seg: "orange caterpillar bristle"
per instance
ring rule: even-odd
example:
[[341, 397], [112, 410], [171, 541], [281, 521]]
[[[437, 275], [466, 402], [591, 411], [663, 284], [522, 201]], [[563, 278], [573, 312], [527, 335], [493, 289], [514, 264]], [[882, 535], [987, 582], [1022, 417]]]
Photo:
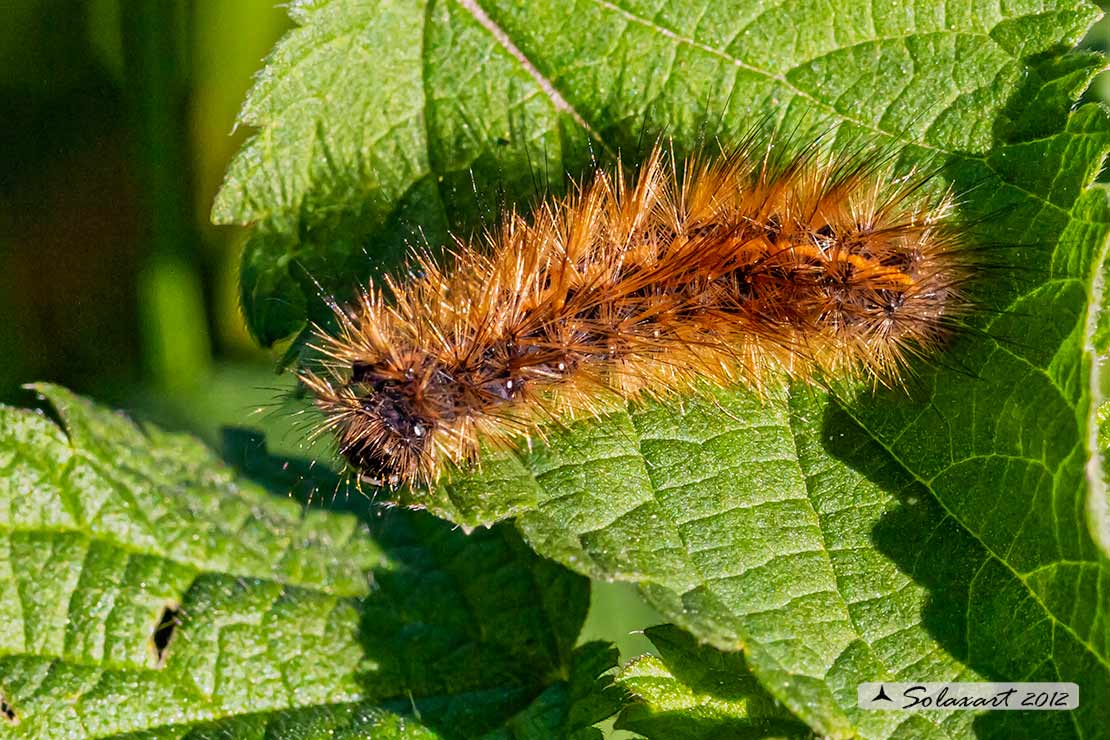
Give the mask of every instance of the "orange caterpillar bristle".
[[529, 219], [511, 213], [482, 246], [459, 241], [450, 270], [418, 255], [416, 274], [404, 283], [386, 279], [386, 291], [370, 286], [348, 310], [335, 309], [340, 327], [334, 335], [317, 328], [313, 346], [324, 357], [319, 368], [300, 373], [348, 463], [366, 479], [393, 484], [432, 484], [447, 465], [471, 462], [481, 440], [505, 446], [563, 415], [599, 414], [625, 400], [689, 390], [701, 379], [722, 385], [746, 384], [758, 390], [779, 376], [807, 380], [845, 376], [893, 385], [910, 356], [935, 352], [966, 305], [961, 293], [969, 268], [956, 230], [947, 222], [952, 197], [926, 195], [924, 176], [894, 176], [888, 152], [830, 152], [814, 145], [791, 155], [749, 144], [724, 157], [694, 156], [679, 171], [658, 145], [634, 178], [600, 172], [570, 196], [538, 208]]

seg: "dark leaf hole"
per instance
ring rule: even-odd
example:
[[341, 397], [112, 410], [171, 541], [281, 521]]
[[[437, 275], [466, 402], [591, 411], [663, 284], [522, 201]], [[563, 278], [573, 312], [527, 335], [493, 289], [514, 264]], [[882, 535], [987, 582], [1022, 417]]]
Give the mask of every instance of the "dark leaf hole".
[[5, 721], [13, 725], [18, 723], [18, 718], [14, 708], [8, 702], [6, 698], [2, 695], [0, 695], [0, 716]]
[[165, 652], [179, 623], [180, 608], [175, 605], [167, 605], [164, 609], [153, 634], [152, 639], [157, 659], [161, 663], [164, 658]]

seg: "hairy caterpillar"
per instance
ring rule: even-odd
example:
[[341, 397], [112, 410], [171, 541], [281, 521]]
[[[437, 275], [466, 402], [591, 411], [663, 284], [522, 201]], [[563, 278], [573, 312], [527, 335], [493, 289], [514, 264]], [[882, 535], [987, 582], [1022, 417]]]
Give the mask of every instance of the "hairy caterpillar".
[[635, 174], [598, 172], [569, 196], [540, 206], [528, 219], [511, 212], [480, 244], [457, 240], [451, 268], [419, 255], [410, 279], [366, 287], [357, 303], [336, 311], [338, 332], [315, 330], [314, 347], [323, 360], [300, 373], [348, 463], [365, 478], [394, 485], [435, 482], [447, 464], [467, 463], [477, 454], [479, 439], [502, 445], [542, 431], [543, 422], [569, 415], [598, 414], [625, 400], [688, 390], [701, 379], [724, 385], [744, 383], [759, 389], [779, 376], [810, 379], [834, 375], [894, 384], [910, 356], [934, 353], [966, 306], [962, 290], [971, 270], [958, 231], [950, 223], [952, 195], [930, 196], [920, 173], [895, 177], [889, 150], [806, 147], [794, 152], [749, 141], [721, 157], [697, 155], [679, 164], [658, 145]]

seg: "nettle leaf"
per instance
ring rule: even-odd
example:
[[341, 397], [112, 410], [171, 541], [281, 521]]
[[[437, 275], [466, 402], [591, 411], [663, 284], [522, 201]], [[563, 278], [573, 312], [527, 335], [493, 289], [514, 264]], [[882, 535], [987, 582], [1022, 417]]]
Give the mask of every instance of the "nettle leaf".
[[545, 740], [549, 738], [564, 738], [568, 740], [600, 740], [604, 735], [594, 725], [615, 715], [624, 704], [625, 695], [613, 683], [612, 673], [618, 662], [618, 649], [609, 643], [593, 641], [576, 648], [569, 678], [549, 688], [524, 710], [506, 722], [505, 726], [484, 736], [482, 740]]
[[742, 653], [724, 653], [697, 643], [689, 634], [669, 625], [648, 628], [645, 633], [659, 652], [659, 656], [643, 655], [619, 670], [617, 684], [628, 691], [633, 700], [626, 705], [616, 723], [617, 728], [634, 731], [650, 740], [729, 740], [765, 738], [814, 738], [813, 733], [772, 698], [748, 669]]
[[[348, 295], [376, 269], [394, 265], [407, 243], [444, 242], [449, 220], [472, 223], [498, 205], [500, 191], [517, 197], [544, 185], [560, 186], [565, 161], [586, 162], [589, 141], [581, 135], [568, 107], [536, 92], [536, 79], [459, 4], [349, 0], [308, 0], [291, 4], [291, 15], [301, 25], [278, 43], [242, 109], [240, 122], [261, 128], [234, 160], [212, 211], [215, 223], [254, 223], [242, 262], [242, 300], [248, 325], [265, 345], [298, 331], [308, 314], [326, 320], [319, 290]], [[499, 183], [494, 192], [479, 191], [475, 180]]]
[[395, 510], [371, 517], [308, 508], [239, 477], [192, 438], [142, 427], [54, 386], [40, 386], [61, 420], [61, 426], [42, 413], [0, 406], [0, 687], [0, 738], [355, 738], [469, 738], [497, 729], [542, 698], [558, 728], [575, 716], [568, 692], [583, 692], [581, 670], [597, 669], [591, 680], [612, 667], [578, 659], [573, 649], [588, 606], [588, 581], [532, 553], [508, 525], [469, 535], [427, 514]]
[[1068, 53], [1099, 12], [1081, 0], [1044, 0], [989, 5], [945, 2], [650, 3], [602, 0], [578, 3], [448, 0], [423, 4], [337, 0], [293, 5], [298, 27], [278, 46], [244, 110], [243, 120], [260, 130], [233, 165], [214, 214], [220, 221], [255, 224], [242, 275], [249, 321], [265, 342], [292, 333], [318, 302], [312, 278], [341, 295], [395, 255], [407, 228], [438, 242], [446, 225], [468, 224], [500, 197], [526, 203], [535, 176], [541, 189], [581, 173], [589, 150], [627, 149], [657, 124], [682, 146], [710, 134], [727, 138], [766, 118], [814, 118], [906, 147], [906, 164], [927, 156], [960, 196], [959, 213], [991, 256], [973, 297], [982, 310], [932, 367], [918, 367], [897, 390], [782, 388], [761, 399], [741, 390], [708, 390], [700, 398], [641, 406], [554, 435], [546, 449], [483, 460], [481, 471], [413, 499], [468, 527], [512, 517], [534, 549], [592, 577], [633, 581], [661, 613], [717, 650], [744, 650], [747, 666], [772, 695], [819, 734], [840, 737], [1094, 737], [1110, 725], [1110, 703], [1089, 700], [1075, 712], [906, 714], [858, 711], [855, 684], [871, 680], [1070, 680], [1089, 697], [1110, 696], [1110, 506], [1095, 460], [1099, 379], [1094, 359], [1106, 342], [1098, 312], [1110, 225], [1108, 191], [1094, 182], [1110, 144], [1110, 119], [1103, 107], [1074, 103], [1104, 60], [1095, 54]]

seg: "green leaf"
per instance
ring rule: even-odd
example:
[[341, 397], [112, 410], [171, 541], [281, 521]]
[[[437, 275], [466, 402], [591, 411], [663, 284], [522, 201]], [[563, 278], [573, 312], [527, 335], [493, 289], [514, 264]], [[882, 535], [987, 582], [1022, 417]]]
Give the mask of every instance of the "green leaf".
[[588, 141], [574, 132], [575, 123], [545, 96], [536, 94], [535, 79], [456, 3], [368, 2], [361, 0], [302, 0], [291, 4], [291, 15], [300, 26], [279, 42], [242, 109], [240, 122], [261, 128], [233, 161], [213, 209], [214, 222], [255, 224], [243, 256], [242, 295], [247, 323], [265, 345], [295, 332], [310, 314], [326, 321], [318, 289], [347, 295], [377, 268], [392, 266], [404, 250], [405, 241], [442, 243], [449, 220], [474, 222], [498, 203], [497, 193], [474, 193], [471, 172], [517, 196], [537, 186], [532, 173], [551, 161], [545, 177], [554, 188], [562, 182], [562, 165], [573, 149], [579, 162], [586, 161]]
[[750, 672], [741, 653], [723, 653], [704, 645], [699, 645], [687, 634], [668, 624], [647, 629], [646, 634], [659, 651], [661, 657], [647, 655], [638, 657], [618, 673], [617, 681], [635, 700], [623, 709], [616, 727], [633, 731], [651, 740], [682, 740], [749, 739], [774, 737], [813, 738], [808, 728], [773, 700]]
[[[525, 171], [553, 186], [581, 170], [581, 144], [629, 149], [643, 129], [664, 128], [683, 147], [709, 132], [728, 139], [764, 116], [816, 118], [906, 146], [906, 164], [929, 155], [960, 196], [960, 212], [990, 256], [973, 296], [982, 310], [932, 367], [918, 367], [904, 389], [875, 391], [784, 388], [761, 400], [742, 390], [716, 391], [669, 405], [645, 405], [573, 428], [533, 454], [484, 459], [481, 473], [411, 499], [469, 527], [512, 516], [535, 550], [593, 577], [633, 581], [664, 616], [720, 650], [744, 649], [748, 667], [774, 697], [820, 734], [849, 737], [1098, 737], [1110, 723], [1110, 704], [1091, 700], [1072, 713], [899, 714], [856, 710], [855, 685], [866, 680], [1073, 680], [1091, 697], [1110, 695], [1110, 505], [1095, 463], [1099, 377], [1093, 359], [1105, 342], [1098, 314], [1110, 223], [1108, 191], [1092, 183], [1110, 146], [1110, 120], [1105, 109], [1073, 102], [1104, 62], [1094, 54], [1066, 54], [1098, 13], [1079, 0], [1026, 1], [993, 5], [941, 2], [644, 3], [628, 0], [564, 3], [452, 0], [424, 5], [335, 1], [294, 6], [299, 27], [279, 47], [247, 105], [244, 121], [261, 129], [233, 166], [215, 214], [225, 221], [257, 223], [244, 274], [250, 321], [263, 339], [294, 332], [315, 299], [293, 261], [342, 292], [365, 277], [373, 257], [394, 252], [405, 222], [423, 225], [433, 243], [502, 188], [514, 202], [526, 201]], [[269, 303], [295, 307], [278, 323], [257, 308]], [[402, 117], [374, 97], [409, 105]], [[338, 48], [357, 50], [336, 61], [326, 55]], [[464, 196], [471, 169], [478, 198]]]
[[259, 714], [244, 714], [213, 722], [204, 722], [188, 726], [172, 726], [154, 730], [113, 736], [121, 740], [245, 740], [270, 740], [274, 738], [294, 738], [298, 740], [363, 740], [368, 737], [377, 740], [443, 740], [448, 735], [442, 735], [422, 724], [418, 720], [381, 709], [371, 703], [355, 703], [316, 706]]
[[[469, 535], [424, 513], [371, 509], [360, 500], [350, 502], [363, 516], [307, 508], [289, 497], [277, 497], [232, 472], [192, 438], [139, 427], [56, 386], [39, 386], [61, 419], [61, 427], [44, 414], [0, 406], [0, 697], [7, 711], [0, 715], [0, 738], [101, 738], [133, 733], [145, 738], [255, 737], [296, 738], [349, 736], [467, 738], [495, 729], [548, 692], [566, 686], [580, 663], [572, 650], [589, 604], [586, 580], [532, 554], [512, 528], [504, 525]], [[574, 707], [566, 702], [553, 707], [556, 718], [566, 723]]]
[[544, 740], [555, 737], [571, 740], [599, 740], [604, 736], [594, 725], [616, 714], [623, 704], [624, 694], [613, 685], [611, 671], [617, 666], [618, 652], [611, 644], [594, 641], [581, 646], [575, 651], [570, 678], [550, 687], [526, 708], [508, 721], [503, 728], [484, 736], [482, 740]]

